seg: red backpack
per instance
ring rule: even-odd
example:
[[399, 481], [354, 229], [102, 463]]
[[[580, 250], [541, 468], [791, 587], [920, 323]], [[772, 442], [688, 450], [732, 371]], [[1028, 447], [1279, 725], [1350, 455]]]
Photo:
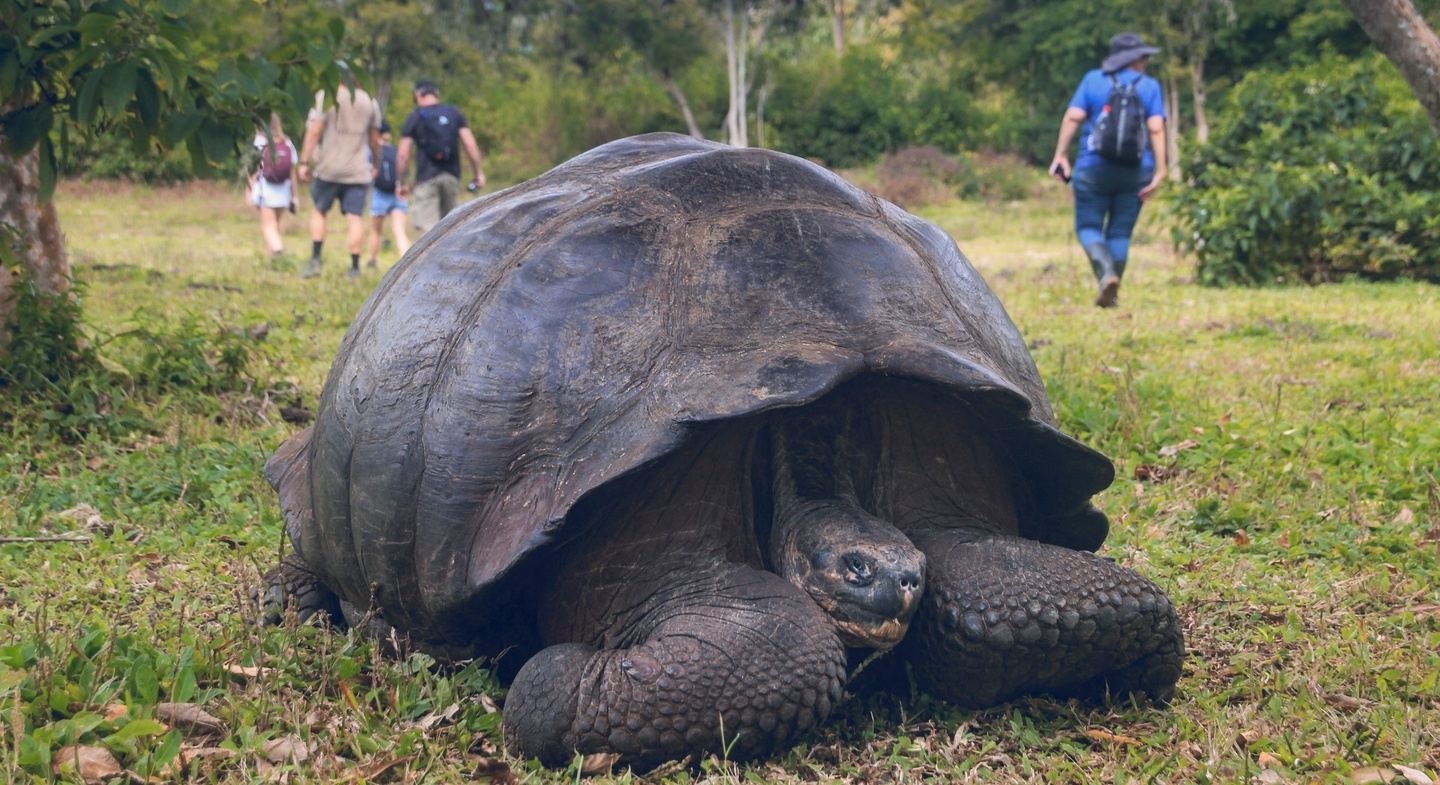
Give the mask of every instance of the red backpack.
[[262, 154], [262, 160], [261, 173], [265, 180], [274, 184], [282, 184], [290, 179], [293, 165], [293, 153], [292, 146], [287, 142], [277, 144], [273, 143], [267, 145]]

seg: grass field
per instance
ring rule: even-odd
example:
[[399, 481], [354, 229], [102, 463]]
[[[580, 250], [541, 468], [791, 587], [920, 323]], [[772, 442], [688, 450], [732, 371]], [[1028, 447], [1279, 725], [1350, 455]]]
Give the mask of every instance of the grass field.
[[[1145, 215], [1119, 310], [1093, 309], [1088, 270], [1070, 235], [1068, 204], [1057, 191], [1022, 204], [948, 204], [922, 212], [950, 232], [996, 290], [1032, 347], [1064, 428], [1115, 458], [1119, 480], [1097, 499], [1114, 523], [1104, 552], [1154, 578], [1177, 601], [1191, 650], [1177, 699], [1167, 711], [1140, 706], [1093, 707], [1038, 698], [979, 712], [957, 711], [921, 696], [862, 696], [843, 705], [831, 725], [773, 760], [739, 767], [715, 758], [658, 776], [669, 782], [1428, 782], [1440, 772], [1440, 289], [1428, 285], [1348, 283], [1320, 288], [1221, 290], [1194, 287], [1153, 210]], [[145, 369], [149, 335], [203, 351], [214, 335], [248, 359], [240, 381], [207, 393], [177, 383], [108, 407], [139, 413], [147, 423], [67, 442], [49, 433], [54, 413], [28, 409], [0, 418], [0, 536], [77, 540], [0, 543], [0, 779], [45, 782], [67, 744], [108, 749], [130, 780], [429, 782], [574, 782], [581, 768], [546, 773], [499, 750], [498, 685], [478, 663], [458, 671], [433, 668], [425, 656], [385, 659], [369, 641], [321, 629], [259, 629], [247, 623], [242, 602], [279, 549], [281, 524], [274, 496], [259, 474], [264, 459], [292, 430], [280, 408], [314, 408], [328, 365], [353, 314], [380, 277], [344, 278], [340, 220], [333, 218], [324, 276], [301, 281], [297, 265], [263, 259], [255, 221], [237, 193], [204, 184], [166, 190], [69, 182], [56, 197], [88, 316], [110, 364]], [[296, 259], [309, 251], [301, 221], [290, 221], [285, 236]]]

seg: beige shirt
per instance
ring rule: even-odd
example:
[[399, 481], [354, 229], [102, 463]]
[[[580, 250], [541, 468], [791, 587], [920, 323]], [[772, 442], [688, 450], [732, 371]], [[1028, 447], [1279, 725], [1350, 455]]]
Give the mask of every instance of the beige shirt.
[[336, 90], [336, 104], [323, 110], [319, 108], [323, 103], [323, 94], [317, 94], [317, 106], [311, 110], [308, 122], [321, 122], [322, 127], [313, 175], [318, 179], [341, 184], [369, 184], [372, 179], [370, 159], [370, 130], [379, 128], [381, 117], [380, 106], [362, 89], [357, 88], [353, 96], [348, 88], [342, 85]]

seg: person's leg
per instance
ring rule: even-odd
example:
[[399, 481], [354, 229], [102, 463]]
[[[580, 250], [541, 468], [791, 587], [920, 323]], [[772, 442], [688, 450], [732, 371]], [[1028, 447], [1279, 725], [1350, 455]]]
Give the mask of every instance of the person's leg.
[[457, 206], [460, 186], [458, 178], [451, 175], [445, 174], [436, 178], [440, 194], [440, 214], [442, 218], [450, 213]]
[[392, 233], [398, 254], [403, 257], [411, 245], [407, 229], [407, 215], [403, 209], [395, 209], [390, 212], [389, 217]]
[[307, 278], [314, 277], [320, 273], [321, 263], [321, 253], [327, 230], [326, 215], [336, 196], [336, 184], [316, 178], [312, 183], [311, 192], [313, 207], [309, 221], [309, 232], [312, 243], [312, 255], [301, 277]]
[[261, 205], [259, 209], [259, 222], [266, 249], [271, 255], [279, 255], [283, 250], [283, 243], [279, 226], [280, 217], [282, 210]]
[[1096, 303], [1105, 306], [1105, 292], [1118, 286], [1118, 278], [1113, 271], [1113, 262], [1105, 242], [1105, 231], [1106, 217], [1112, 208], [1112, 196], [1108, 189], [1103, 166], [1090, 166], [1075, 172], [1072, 181], [1075, 203], [1075, 219], [1076, 235], [1089, 260], [1100, 290]]
[[385, 215], [372, 215], [368, 240], [368, 267], [378, 267], [378, 255], [381, 243], [381, 236], [384, 229]]
[[410, 202], [412, 219], [417, 232], [424, 234], [441, 219], [439, 192], [435, 177], [416, 184]]
[[359, 258], [364, 249], [365, 231], [364, 213], [369, 189], [368, 185], [356, 184], [347, 184], [341, 187], [341, 210], [346, 222], [346, 230], [347, 250], [351, 256], [350, 277], [359, 276]]
[[1123, 276], [1128, 260], [1128, 253], [1130, 242], [1141, 208], [1141, 202], [1138, 194], [1140, 188], [1151, 179], [1152, 171], [1144, 169], [1135, 171], [1133, 182], [1121, 183], [1117, 188], [1113, 197], [1110, 217], [1105, 230], [1106, 244], [1114, 261], [1117, 276]]

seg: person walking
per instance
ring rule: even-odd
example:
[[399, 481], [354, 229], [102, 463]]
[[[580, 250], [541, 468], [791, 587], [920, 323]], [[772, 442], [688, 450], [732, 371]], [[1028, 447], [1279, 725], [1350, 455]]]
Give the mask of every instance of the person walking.
[[408, 115], [402, 126], [397, 155], [397, 170], [403, 178], [396, 192], [402, 198], [409, 196], [412, 189], [404, 181], [413, 154], [416, 162], [416, 174], [411, 201], [411, 218], [418, 232], [424, 233], [457, 206], [461, 171], [460, 152], [462, 147], [473, 168], [474, 174], [468, 189], [473, 192], [483, 188], [486, 182], [482, 167], [481, 151], [463, 113], [454, 106], [440, 102], [438, 86], [426, 79], [416, 82], [414, 90], [415, 109]]
[[383, 119], [379, 129], [381, 150], [371, 197], [371, 224], [369, 240], [369, 257], [367, 268], [378, 268], [378, 256], [385, 223], [388, 217], [394, 242], [398, 252], [402, 257], [411, 245], [407, 232], [407, 203], [395, 193], [398, 184], [397, 149], [391, 142], [391, 128]]
[[[1057, 180], [1070, 183], [1074, 191], [1076, 233], [1098, 283], [1095, 305], [1105, 308], [1117, 306], [1120, 283], [1127, 265], [1130, 240], [1143, 202], [1158, 189], [1166, 174], [1165, 115], [1161, 84], [1144, 73], [1150, 57], [1160, 49], [1146, 45], [1137, 33], [1122, 33], [1111, 38], [1109, 55], [1082, 79], [1063, 117], [1050, 172]], [[1078, 129], [1080, 133], [1080, 151], [1072, 171], [1068, 154]]]
[[268, 138], [265, 129], [257, 127], [254, 144], [261, 160], [248, 180], [248, 201], [257, 208], [263, 242], [272, 259], [283, 256], [283, 243], [280, 222], [285, 211], [296, 212], [296, 196], [293, 184], [293, 168], [298, 156], [293, 143], [285, 134], [279, 115], [273, 111], [270, 116]]
[[335, 105], [323, 109], [323, 91], [317, 94], [316, 106], [310, 112], [300, 158], [299, 175], [302, 182], [313, 180], [311, 191], [313, 207], [309, 221], [312, 255], [302, 275], [307, 278], [319, 275], [322, 264], [322, 248], [326, 235], [328, 210], [338, 200], [345, 219], [347, 247], [351, 257], [350, 278], [360, 275], [359, 260], [365, 237], [364, 211], [369, 188], [374, 176], [373, 162], [380, 161], [379, 129], [381, 114], [378, 104], [362, 89], [341, 85], [336, 90]]

